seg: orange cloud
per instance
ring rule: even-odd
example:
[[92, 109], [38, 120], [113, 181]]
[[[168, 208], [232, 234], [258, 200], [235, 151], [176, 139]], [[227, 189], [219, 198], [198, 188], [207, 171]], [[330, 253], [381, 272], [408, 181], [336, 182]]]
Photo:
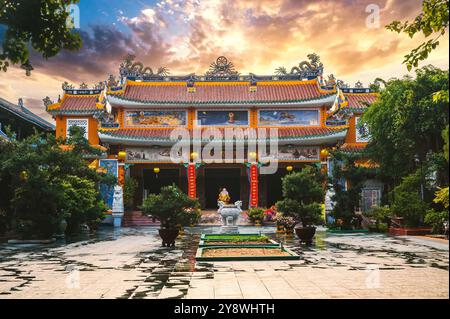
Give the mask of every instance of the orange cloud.
[[[314, 52], [320, 55], [326, 74], [331, 74], [352, 84], [359, 80], [367, 84], [377, 77], [399, 77], [408, 72], [402, 64], [404, 55], [423, 41], [422, 37], [411, 39], [405, 35], [390, 32], [383, 27], [394, 20], [410, 20], [421, 11], [421, 1], [383, 0], [338, 0], [334, 1], [318, 0], [265, 0], [259, 1], [237, 0], [162, 0], [152, 7], [145, 7], [139, 15], [130, 17], [123, 16], [118, 20], [130, 31], [124, 33], [111, 26], [94, 26], [89, 30], [81, 30], [85, 48], [76, 53], [65, 52], [46, 62], [33, 55], [36, 70], [31, 78], [25, 78], [23, 72], [11, 69], [7, 74], [0, 74], [0, 95], [13, 101], [20, 97], [28, 98], [34, 109], [42, 114], [43, 106], [39, 103], [47, 94], [55, 99], [60, 92], [60, 83], [64, 81], [94, 83], [104, 79], [110, 74], [116, 74], [124, 54], [133, 53], [147, 65], [153, 68], [166, 65], [172, 74], [204, 73], [217, 56], [226, 55], [240, 73], [272, 74], [277, 67], [284, 66], [288, 69], [305, 59], [307, 54]], [[448, 34], [438, 49], [432, 53], [426, 62], [448, 69]], [[365, 12], [371, 3], [379, 7], [379, 29], [368, 23], [371, 12]]]

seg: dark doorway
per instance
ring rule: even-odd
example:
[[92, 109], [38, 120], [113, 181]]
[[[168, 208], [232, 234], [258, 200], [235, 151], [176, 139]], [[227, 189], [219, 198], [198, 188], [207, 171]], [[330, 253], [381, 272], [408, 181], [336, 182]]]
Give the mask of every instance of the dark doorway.
[[153, 169], [144, 169], [143, 173], [144, 181], [144, 188], [147, 194], [159, 194], [162, 187], [167, 186], [174, 184], [180, 186], [180, 169], [161, 169], [159, 173], [157, 174], [154, 173]]
[[273, 205], [278, 201], [282, 200], [282, 178], [286, 175], [286, 171], [282, 169], [279, 169], [275, 174], [267, 175], [267, 207], [271, 207]]
[[231, 198], [231, 202], [238, 201], [240, 198], [240, 178], [241, 170], [238, 168], [221, 169], [211, 168], [205, 168], [205, 209], [217, 209], [217, 199], [220, 192], [222, 188], [226, 188], [229, 193]]

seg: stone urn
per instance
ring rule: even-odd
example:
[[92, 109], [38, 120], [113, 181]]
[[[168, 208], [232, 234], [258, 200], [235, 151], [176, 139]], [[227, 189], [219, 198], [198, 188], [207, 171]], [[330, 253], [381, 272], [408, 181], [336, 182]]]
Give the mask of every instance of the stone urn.
[[60, 221], [58, 229], [58, 235], [57, 233], [56, 237], [61, 238], [65, 236], [65, 232], [68, 226], [68, 224], [67, 222], [64, 218]]
[[242, 201], [238, 201], [233, 205], [228, 205], [221, 201], [219, 201], [218, 204], [219, 207], [218, 212], [220, 214], [223, 223], [222, 230], [223, 233], [234, 233], [238, 232], [237, 222], [239, 217], [242, 212], [241, 205], [242, 207]]

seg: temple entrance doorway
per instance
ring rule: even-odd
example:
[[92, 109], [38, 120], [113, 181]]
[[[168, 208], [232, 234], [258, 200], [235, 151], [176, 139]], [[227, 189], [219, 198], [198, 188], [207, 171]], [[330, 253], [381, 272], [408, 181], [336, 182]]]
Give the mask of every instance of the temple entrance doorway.
[[282, 179], [287, 173], [285, 169], [278, 169], [278, 170], [275, 174], [267, 175], [266, 185], [267, 189], [266, 188], [267, 200], [267, 207], [271, 207], [273, 205], [278, 201], [282, 200]]
[[157, 175], [152, 169], [143, 169], [144, 191], [144, 199], [150, 194], [159, 194], [162, 187], [167, 186], [174, 184], [180, 187], [180, 169], [161, 169]]
[[240, 190], [241, 168], [205, 168], [205, 209], [217, 209], [217, 200], [220, 190], [225, 187], [228, 191], [231, 198], [231, 202], [234, 202], [240, 200], [241, 188]]

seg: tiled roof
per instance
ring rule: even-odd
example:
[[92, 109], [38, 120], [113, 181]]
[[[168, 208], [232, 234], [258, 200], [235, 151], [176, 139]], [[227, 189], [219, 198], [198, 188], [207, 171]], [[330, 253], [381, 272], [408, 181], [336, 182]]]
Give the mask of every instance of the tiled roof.
[[32, 112], [22, 105], [16, 105], [5, 100], [0, 97], [0, 108], [5, 110], [14, 115], [46, 131], [55, 131], [55, 126]]
[[72, 95], [66, 95], [60, 104], [54, 107], [47, 110], [52, 113], [63, 113], [88, 114], [99, 111], [99, 109], [97, 106], [99, 95], [78, 95], [80, 96]]
[[374, 93], [346, 93], [345, 96], [348, 102], [348, 104], [347, 108], [348, 108], [355, 111], [364, 111], [368, 106], [376, 101], [378, 97], [378, 94]]
[[255, 92], [250, 92], [250, 82], [234, 82], [230, 83], [224, 82], [206, 82], [194, 84], [195, 92], [188, 92], [187, 86], [187, 82], [173, 83], [143, 83], [129, 82], [127, 85], [123, 94], [115, 95], [117, 98], [128, 101], [138, 101], [148, 103], [171, 104], [171, 103], [188, 104], [219, 104], [228, 103], [232, 104], [243, 103], [262, 103], [295, 102], [316, 100], [336, 94], [334, 90], [326, 91], [320, 90], [315, 80], [308, 81], [295, 81], [278, 83], [274, 82], [258, 83], [257, 88]]
[[363, 143], [364, 144], [358, 143], [344, 143], [339, 149], [344, 152], [354, 153], [358, 153], [363, 151], [366, 147], [367, 144]]
[[[133, 140], [145, 140], [170, 141], [170, 135], [173, 129], [120, 129], [118, 130], [100, 130], [99, 132], [105, 135], [113, 137], [122, 138]], [[316, 127], [318, 128], [309, 127], [311, 128], [278, 128], [279, 140], [296, 138], [301, 139], [309, 139], [317, 137], [324, 137], [342, 133], [346, 131], [346, 129], [337, 129]], [[256, 138], [255, 130], [250, 130], [251, 133], [249, 137], [251, 140]], [[269, 137], [269, 132], [267, 128], [266, 132], [266, 136]], [[239, 136], [237, 137], [243, 139], [245, 136]], [[223, 133], [223, 129], [219, 129], [222, 133]], [[203, 129], [204, 131], [209, 129]]]

